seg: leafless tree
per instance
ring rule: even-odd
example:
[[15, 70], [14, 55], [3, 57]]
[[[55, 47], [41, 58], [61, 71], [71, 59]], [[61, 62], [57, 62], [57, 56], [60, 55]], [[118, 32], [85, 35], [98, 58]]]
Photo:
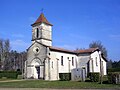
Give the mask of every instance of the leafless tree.
[[4, 59], [3, 64], [3, 70], [8, 70], [9, 69], [9, 65], [8, 65], [10, 61], [9, 54], [10, 56], [10, 43], [8, 39], [6, 40], [4, 40], [4, 44], [3, 48], [4, 46], [3, 51], [3, 57], [4, 57], [3, 61]]
[[106, 48], [102, 45], [101, 41], [94, 41], [89, 44], [89, 48], [99, 48], [105, 57], [107, 58], [107, 52]]
[[0, 39], [0, 70], [2, 70], [3, 64], [3, 39]]
[[7, 38], [7, 40], [0, 39], [0, 70], [13, 70], [17, 71], [15, 70], [23, 71], [24, 63], [26, 59], [27, 55], [26, 56], [26, 52], [19, 52], [12, 50], [11, 50], [10, 46], [10, 42]]

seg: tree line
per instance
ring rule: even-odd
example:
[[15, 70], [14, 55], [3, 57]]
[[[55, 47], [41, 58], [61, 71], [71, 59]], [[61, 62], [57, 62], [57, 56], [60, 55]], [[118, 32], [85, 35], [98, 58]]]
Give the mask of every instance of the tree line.
[[116, 61], [109, 60], [107, 64], [108, 65], [108, 69], [115, 68], [120, 68], [120, 60]]
[[11, 71], [18, 71], [16, 70], [23, 71], [24, 65], [24, 61], [25, 63], [26, 57], [27, 55], [25, 51], [21, 52], [18, 52], [14, 50], [11, 50], [10, 43], [9, 39], [3, 40], [4, 39], [0, 39], [0, 71], [5, 71], [5, 70], [9, 71], [13, 70]]

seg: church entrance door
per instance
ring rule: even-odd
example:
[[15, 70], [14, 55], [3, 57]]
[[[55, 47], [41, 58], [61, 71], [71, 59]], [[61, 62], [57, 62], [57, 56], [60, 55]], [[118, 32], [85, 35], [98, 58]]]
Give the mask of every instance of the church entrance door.
[[31, 68], [31, 75], [33, 75], [33, 78], [36, 79], [43, 79], [44, 77], [44, 66], [40, 59], [38, 58], [37, 58], [33, 59], [33, 61], [31, 62], [31, 66], [32, 65], [35, 67]]
[[37, 73], [38, 77], [39, 80], [40, 78], [40, 66], [36, 66]]

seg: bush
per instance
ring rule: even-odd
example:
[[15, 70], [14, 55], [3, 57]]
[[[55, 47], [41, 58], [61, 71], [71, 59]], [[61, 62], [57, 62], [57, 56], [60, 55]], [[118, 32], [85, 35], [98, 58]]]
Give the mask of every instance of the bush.
[[18, 75], [17, 78], [18, 79], [23, 79], [23, 76], [22, 75]]
[[9, 78], [16, 79], [18, 75], [22, 74], [20, 73], [22, 72], [12, 71], [0, 71], [0, 78], [4, 77]]
[[102, 83], [104, 84], [108, 84], [108, 76], [106, 75], [105, 74], [102, 78]]
[[67, 81], [71, 80], [71, 73], [59, 73], [59, 77], [61, 81]]
[[7, 77], [2, 77], [3, 80], [7, 79]]
[[108, 72], [120, 72], [120, 68], [110, 68], [112, 69], [108, 69]]
[[85, 82], [91, 82], [90, 78], [86, 78]]
[[120, 82], [120, 72], [109, 72], [108, 75], [108, 83], [117, 84], [119, 84]]
[[112, 73], [109, 72], [108, 75], [108, 83], [112, 83]]
[[99, 82], [99, 75], [101, 74], [97, 73], [89, 73], [90, 80], [93, 82]]

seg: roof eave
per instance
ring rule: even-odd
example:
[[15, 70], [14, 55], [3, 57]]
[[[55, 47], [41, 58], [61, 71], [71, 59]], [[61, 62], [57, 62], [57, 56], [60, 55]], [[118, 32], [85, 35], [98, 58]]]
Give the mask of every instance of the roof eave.
[[50, 47], [50, 50], [53, 51], [63, 52], [66, 53], [77, 54], [76, 52], [67, 50], [55, 49], [57, 48]]
[[32, 26], [41, 25], [39, 24], [43, 23], [47, 25], [54, 26], [52, 24], [43, 22], [38, 22], [40, 23], [34, 23], [30, 25]]

